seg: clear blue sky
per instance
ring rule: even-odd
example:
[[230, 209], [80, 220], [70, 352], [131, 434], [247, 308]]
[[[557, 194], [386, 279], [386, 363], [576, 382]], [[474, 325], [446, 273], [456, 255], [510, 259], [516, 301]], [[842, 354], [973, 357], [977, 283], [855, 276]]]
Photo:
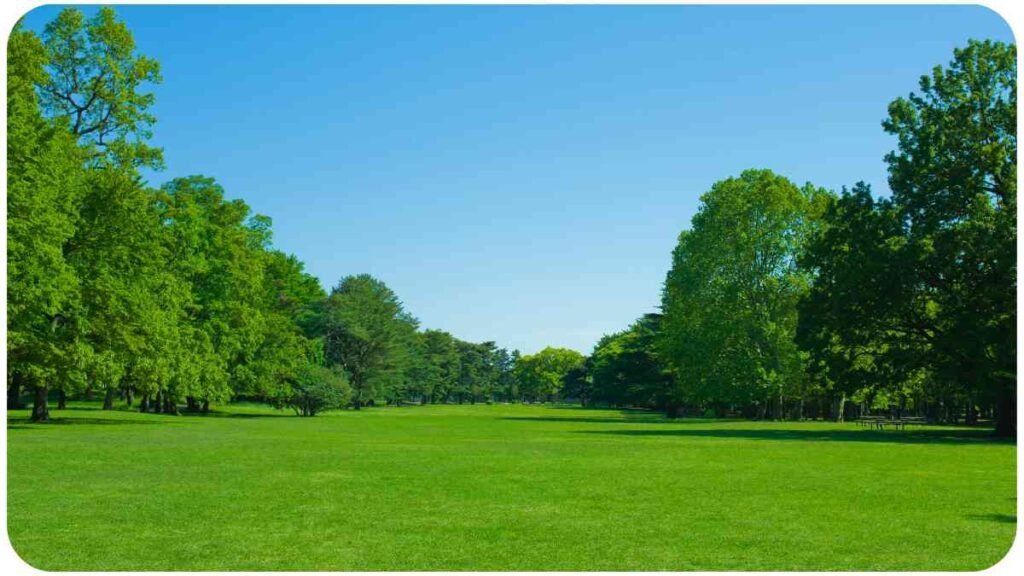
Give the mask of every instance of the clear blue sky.
[[[916, 88], [917, 79], [972, 37], [1013, 40], [1008, 26], [994, 13], [982, 7], [319, 7], [135, 6], [119, 8], [143, 53], [160, 60], [165, 82], [157, 88], [155, 143], [165, 148], [167, 170], [151, 178], [154, 184], [181, 175], [204, 174], [217, 178], [227, 191], [273, 219], [276, 246], [301, 258], [329, 290], [344, 275], [369, 272], [390, 285], [425, 327], [445, 329], [468, 341], [490, 340], [529, 353], [551, 344], [589, 352], [598, 338], [657, 308], [672, 249], [711, 183], [752, 167], [768, 167], [794, 180], [835, 188], [864, 180], [886, 193], [884, 155], [895, 143], [879, 127], [889, 101]], [[59, 9], [44, 6], [25, 17], [28, 27], [39, 30]]]

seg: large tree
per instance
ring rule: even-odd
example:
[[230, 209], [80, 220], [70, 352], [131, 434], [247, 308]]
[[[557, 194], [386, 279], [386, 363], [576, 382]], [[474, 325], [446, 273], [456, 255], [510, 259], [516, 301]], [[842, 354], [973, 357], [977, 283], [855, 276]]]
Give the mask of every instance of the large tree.
[[155, 99], [154, 94], [145, 91], [146, 87], [161, 81], [158, 61], [137, 53], [133, 36], [124, 23], [118, 20], [112, 8], [102, 7], [88, 20], [79, 9], [65, 8], [45, 27], [42, 37], [47, 50], [49, 77], [40, 85], [44, 108], [50, 116], [67, 118], [68, 128], [89, 150], [93, 165], [113, 164], [157, 168], [162, 166], [162, 151], [150, 145], [151, 129], [156, 120], [150, 109]]
[[918, 393], [927, 403], [939, 405], [954, 421], [962, 411], [969, 421], [977, 417], [976, 407], [994, 404], [999, 435], [1015, 435], [1016, 371], [1016, 47], [1000, 43], [971, 41], [965, 48], [956, 50], [951, 63], [920, 79], [920, 92], [892, 101], [883, 127], [898, 138], [898, 149], [886, 155], [892, 199], [875, 201], [864, 185], [845, 195], [828, 214], [827, 225], [808, 252], [807, 264], [818, 276], [806, 304], [800, 339], [834, 380], [848, 389], [882, 387]]
[[912, 308], [913, 275], [905, 273], [913, 263], [913, 256], [907, 252], [900, 213], [889, 199], [874, 199], [868, 185], [860, 183], [845, 191], [830, 205], [823, 218], [823, 225], [813, 236], [800, 258], [800, 265], [813, 276], [813, 285], [799, 304], [799, 319], [796, 337], [798, 344], [809, 353], [808, 369], [813, 379], [822, 384], [833, 400], [831, 410], [833, 419], [843, 420], [845, 400], [858, 392], [872, 397], [879, 392], [890, 392], [900, 397], [906, 384], [915, 379], [930, 345], [921, 324], [931, 314], [928, 304]]
[[31, 387], [35, 392], [33, 420], [49, 419], [47, 395], [50, 388], [75, 378], [78, 361], [78, 341], [82, 328], [77, 311], [80, 303], [79, 280], [75, 270], [67, 261], [64, 251], [79, 225], [78, 204], [86, 189], [82, 164], [84, 156], [62, 122], [47, 121], [41, 113], [35, 86], [45, 82], [46, 50], [33, 34], [16, 27], [9, 40], [7, 50], [7, 95], [8, 117], [7, 164], [7, 292], [8, 407], [16, 407], [23, 387]]
[[183, 305], [183, 317], [180, 323], [180, 345], [175, 380], [162, 392], [164, 409], [173, 412], [175, 403], [184, 400], [192, 409], [201, 404], [229, 399], [235, 390], [249, 391], [251, 376], [247, 366], [256, 356], [267, 333], [264, 311], [267, 296], [263, 288], [264, 251], [269, 241], [268, 219], [253, 216], [244, 201], [225, 199], [223, 189], [211, 178], [194, 176], [173, 180], [162, 187], [156, 199], [159, 217], [166, 227], [170, 253], [169, 267], [189, 284], [188, 299]]
[[701, 199], [702, 203], [690, 229], [681, 233], [663, 291], [662, 307], [664, 313], [661, 346], [664, 359], [674, 370], [679, 387], [673, 400], [701, 404], [722, 404], [757, 407], [761, 417], [782, 417], [787, 387], [803, 369], [803, 360], [793, 341], [797, 319], [796, 302], [807, 289], [809, 276], [797, 266], [797, 258], [829, 194], [810, 185], [800, 188], [768, 170], [747, 170], [738, 177], [716, 183]]
[[354, 408], [358, 409], [379, 397], [387, 396], [391, 389], [404, 383], [410, 363], [418, 321], [405, 311], [396, 294], [381, 281], [368, 274], [344, 277], [327, 298], [321, 320], [321, 329], [325, 344], [325, 354], [328, 365], [337, 365], [344, 368], [353, 391], [351, 401]]
[[1008, 436], [1016, 434], [1016, 277], [1017, 89], [1016, 46], [999, 42], [971, 40], [965, 48], [955, 50], [953, 59], [946, 68], [938, 66], [920, 81], [920, 92], [891, 102], [884, 130], [898, 137], [899, 148], [887, 155], [893, 199], [905, 221], [907, 248], [916, 256], [914, 266], [905, 271], [916, 278], [914, 301], [927, 300], [934, 308], [931, 319], [921, 327], [933, 344], [932, 366], [938, 379], [961, 382], [971, 396], [979, 395], [997, 404], [997, 434]]

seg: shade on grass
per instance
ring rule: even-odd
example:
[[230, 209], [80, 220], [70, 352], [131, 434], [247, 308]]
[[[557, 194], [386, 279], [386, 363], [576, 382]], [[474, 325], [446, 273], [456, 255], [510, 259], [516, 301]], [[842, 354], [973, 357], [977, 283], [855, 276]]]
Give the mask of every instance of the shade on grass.
[[230, 407], [215, 415], [178, 417], [97, 410], [82, 404], [56, 413], [58, 424], [28, 425], [26, 411], [8, 412], [8, 529], [16, 552], [37, 568], [93, 570], [614, 570], [763, 569], [953, 570], [985, 568], [999, 560], [1011, 546], [1016, 526], [1015, 444], [990, 442], [983, 432], [950, 428], [876, 432], [845, 424], [686, 420], [674, 423], [646, 413], [521, 406], [440, 406], [376, 409], [300, 418], [257, 407]]

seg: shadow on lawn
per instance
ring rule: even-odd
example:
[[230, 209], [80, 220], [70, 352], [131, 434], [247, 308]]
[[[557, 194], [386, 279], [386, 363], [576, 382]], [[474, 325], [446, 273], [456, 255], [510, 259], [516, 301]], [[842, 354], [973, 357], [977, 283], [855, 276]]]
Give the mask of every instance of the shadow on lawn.
[[[599, 408], [582, 407], [578, 405], [556, 405], [544, 407], [559, 412], [580, 414], [580, 417], [558, 415], [546, 416], [513, 416], [501, 417], [500, 420], [517, 421], [535, 421], [539, 422], [592, 423], [661, 424], [688, 424], [708, 422], [710, 420], [697, 418], [673, 419], [667, 418], [663, 412], [645, 409], [615, 408]], [[585, 416], [596, 411], [605, 412], [616, 411], [619, 416]], [[712, 421], [717, 422], [724, 422], [745, 421], [738, 418], [720, 418]]]
[[662, 417], [655, 416], [647, 414], [646, 417], [626, 416], [620, 418], [612, 417], [579, 417], [539, 416], [535, 417], [525, 416], [515, 416], [501, 417], [500, 420], [513, 421], [557, 422], [570, 423], [635, 423], [640, 424], [655, 423], [667, 423], [671, 421]]
[[672, 429], [644, 430], [621, 429], [615, 430], [582, 430], [575, 433], [592, 434], [606, 434], [632, 436], [693, 437], [727, 438], [782, 441], [815, 441], [864, 442], [906, 444], [985, 444], [998, 443], [1013, 444], [1015, 440], [1005, 440], [994, 438], [989, 430], [924, 430], [902, 431], [842, 430], [748, 429], [692, 429], [674, 428]]
[[[142, 418], [121, 419], [109, 418], [75, 417], [68, 418], [59, 416], [62, 410], [103, 412], [85, 407], [70, 407], [52, 413], [50, 421], [43, 423], [34, 423], [26, 418], [9, 419], [7, 425], [8, 430], [42, 429], [51, 426], [82, 425], [107, 425], [111, 426], [128, 425], [155, 425], [181, 423], [180, 417], [224, 418], [239, 419], [254, 419], [286, 417], [290, 415], [286, 413], [279, 414], [267, 413], [237, 413], [210, 411], [206, 413], [194, 413], [182, 411], [179, 416], [160, 414], [147, 414]], [[138, 413], [134, 410], [115, 410], [104, 412], [110, 414], [130, 412]]]
[[289, 417], [293, 417], [293, 413], [283, 411], [279, 413], [247, 413], [227, 412], [211, 411], [203, 413], [182, 412], [182, 415], [209, 418], [225, 418], [248, 419], [276, 418]]
[[124, 419], [82, 418], [61, 418], [56, 416], [44, 423], [34, 423], [26, 419], [8, 420], [7, 427], [8, 430], [31, 429], [37, 430], [55, 426], [80, 425], [108, 425], [113, 426], [130, 425], [154, 425], [174, 422], [172, 420]]
[[1011, 523], [1016, 524], [1017, 520], [1016, 515], [989, 513], [991, 514], [972, 514], [967, 516], [969, 519], [990, 521], [1000, 523]]

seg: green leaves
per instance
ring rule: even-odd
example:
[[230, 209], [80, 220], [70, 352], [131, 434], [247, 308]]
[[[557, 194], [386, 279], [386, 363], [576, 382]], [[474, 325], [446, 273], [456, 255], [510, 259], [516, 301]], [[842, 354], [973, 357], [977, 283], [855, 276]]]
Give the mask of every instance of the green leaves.
[[7, 312], [9, 377], [12, 381], [42, 387], [64, 380], [81, 380], [77, 341], [84, 328], [77, 315], [81, 302], [80, 284], [74, 268], [65, 257], [66, 246], [78, 231], [80, 202], [87, 189], [85, 174], [80, 165], [84, 158], [74, 141], [65, 131], [44, 119], [40, 113], [34, 85], [44, 79], [45, 52], [41, 43], [31, 33], [15, 28], [8, 43], [7, 279], [8, 283]]
[[44, 29], [43, 38], [48, 58], [49, 77], [41, 83], [42, 107], [49, 116], [65, 120], [70, 131], [84, 145], [90, 149], [93, 161], [117, 166], [159, 168], [163, 166], [162, 151], [145, 143], [152, 137], [151, 127], [157, 120], [149, 110], [155, 99], [153, 93], [143, 92], [144, 86], [161, 82], [159, 63], [136, 53], [133, 36], [124, 23], [117, 20], [113, 8], [103, 7], [88, 21], [78, 9], [66, 8]]
[[665, 359], [673, 368], [680, 383], [679, 398], [694, 402], [763, 402], [784, 392], [784, 387], [801, 368], [793, 338], [796, 326], [796, 302], [808, 287], [809, 275], [797, 266], [797, 258], [814, 226], [827, 193], [807, 185], [803, 190], [767, 170], [747, 170], [738, 177], [718, 182], [702, 198], [702, 205], [689, 230], [681, 234], [665, 284], [662, 302], [664, 320], [661, 347]]
[[589, 359], [590, 371], [593, 381], [593, 400], [611, 405], [628, 405], [664, 409], [675, 404], [673, 380], [658, 352], [662, 317], [657, 314], [647, 314], [624, 331], [603, 337], [596, 346]]
[[532, 400], [552, 400], [562, 392], [563, 381], [570, 372], [583, 366], [585, 358], [582, 354], [573, 350], [563, 348], [547, 347], [535, 354], [522, 356], [517, 363], [516, 370], [522, 394]]
[[1016, 354], [1014, 328], [1016, 320], [1016, 46], [971, 40], [966, 48], [955, 50], [953, 62], [920, 79], [921, 93], [892, 101], [883, 128], [898, 138], [898, 149], [887, 154], [892, 200], [874, 200], [868, 187], [860, 183], [831, 206], [802, 263], [815, 274], [814, 286], [801, 305], [799, 341], [812, 357], [811, 368], [841, 391], [889, 392], [936, 407], [965, 406], [968, 415], [980, 404], [997, 405], [1000, 432], [1012, 434]]
[[405, 372], [411, 363], [411, 354], [418, 322], [405, 311], [396, 294], [380, 281], [366, 274], [346, 277], [338, 284], [327, 298], [321, 323], [325, 346], [325, 355], [328, 365], [337, 365], [343, 367], [348, 376], [354, 392], [352, 400], [355, 406], [359, 407], [394, 388], [403, 385]]

